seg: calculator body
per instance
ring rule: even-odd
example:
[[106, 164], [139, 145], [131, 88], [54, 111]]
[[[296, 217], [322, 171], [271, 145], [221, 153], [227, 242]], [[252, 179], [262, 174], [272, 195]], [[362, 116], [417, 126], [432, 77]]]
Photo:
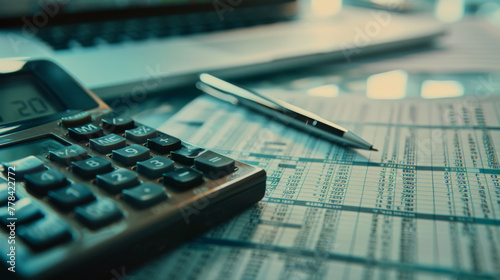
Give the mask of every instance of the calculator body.
[[[6, 68], [7, 73], [0, 74], [0, 97], [3, 91], [13, 111], [0, 120], [0, 157], [1, 167], [0, 184], [12, 203], [1, 204], [3, 228], [0, 232], [0, 258], [3, 264], [1, 274], [9, 278], [37, 279], [50, 278], [114, 277], [113, 271], [121, 271], [123, 266], [132, 267], [199, 234], [259, 201], [264, 196], [266, 177], [264, 170], [226, 157], [177, 139], [176, 147], [165, 147], [151, 141], [177, 138], [162, 132], [156, 132], [149, 139], [132, 133], [145, 126], [136, 122], [124, 128], [110, 124], [109, 118], [128, 118], [114, 115], [112, 110], [94, 94], [83, 87], [52, 62], [40, 60], [33, 61], [11, 60]], [[79, 164], [98, 160], [110, 165], [112, 169], [87, 174], [85, 169], [80, 169]], [[155, 160], [171, 164], [167, 172], [160, 175], [146, 168]], [[90, 198], [72, 205], [63, 199], [83, 196], [76, 187], [83, 189]], [[65, 182], [46, 187], [43, 180], [56, 174]], [[100, 146], [97, 139], [120, 139], [120, 146]], [[114, 184], [127, 174], [134, 174], [134, 183], [122, 186]], [[136, 153], [129, 158], [126, 149], [148, 155], [135, 162]], [[99, 220], [111, 207], [114, 211], [112, 217]], [[81, 136], [82, 127], [95, 128], [98, 133], [90, 134], [84, 128]], [[189, 177], [193, 173], [196, 180], [183, 182], [182, 176]], [[78, 156], [70, 157], [72, 150], [81, 151]], [[12, 92], [28, 91], [26, 97]], [[26, 219], [34, 210], [38, 216]], [[31, 171], [31, 161], [39, 165]], [[186, 156], [185, 151], [196, 151], [196, 153]], [[226, 161], [223, 169], [216, 164]], [[151, 193], [158, 196], [153, 199], [147, 196]], [[12, 221], [15, 230], [7, 227]], [[15, 272], [7, 270], [14, 265]], [[13, 210], [13, 216], [5, 216]]]

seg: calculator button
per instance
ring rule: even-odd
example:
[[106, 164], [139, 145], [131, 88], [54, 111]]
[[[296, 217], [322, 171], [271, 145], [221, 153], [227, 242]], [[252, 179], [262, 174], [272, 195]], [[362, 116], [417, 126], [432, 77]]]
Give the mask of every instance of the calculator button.
[[65, 147], [65, 148], [54, 151], [50, 151], [49, 154], [49, 159], [50, 159], [64, 165], [70, 165], [72, 161], [78, 161], [89, 157], [88, 156], [87, 150], [77, 145], [71, 145], [73, 146]]
[[67, 180], [63, 173], [55, 169], [48, 170], [36, 173], [25, 175], [26, 182], [26, 186], [29, 190], [38, 195], [43, 195], [47, 193], [47, 191], [62, 187], [68, 184]]
[[70, 116], [62, 117], [61, 120], [62, 125], [66, 127], [74, 127], [83, 125], [88, 123], [91, 122], [91, 115], [87, 112], [82, 112]]
[[72, 164], [72, 171], [78, 175], [84, 178], [91, 179], [89, 178], [94, 178], [98, 175], [110, 172], [114, 169], [113, 168], [110, 161], [101, 157], [96, 156], [96, 157], [89, 158], [82, 161], [74, 162]]
[[146, 143], [147, 139], [149, 139], [157, 137], [157, 132], [155, 129], [145, 126], [141, 126], [134, 129], [126, 130], [125, 133], [125, 137], [128, 139], [137, 143]]
[[114, 171], [106, 174], [101, 175], [97, 175], [97, 185], [103, 188], [112, 193], [117, 193], [124, 189], [129, 188], [136, 186], [140, 184], [140, 182], [137, 176], [134, 172], [124, 169], [118, 169]]
[[194, 162], [194, 158], [196, 158], [200, 153], [204, 151], [204, 149], [198, 148], [183, 148], [181, 149], [176, 151], [172, 151], [171, 154], [171, 159], [175, 161], [183, 164], [192, 165]]
[[120, 162], [125, 165], [135, 165], [139, 161], [143, 161], [149, 159], [150, 157], [149, 149], [141, 145], [134, 144], [127, 147], [112, 151], [112, 158], [115, 160]]
[[101, 137], [103, 136], [103, 132], [102, 128], [95, 125], [91, 123], [83, 125], [82, 126], [72, 127], [68, 129], [70, 138], [71, 138], [77, 141], [84, 142], [88, 141], [89, 139]]
[[1, 178], [0, 179], [0, 206], [3, 206], [8, 204], [8, 201], [10, 194], [9, 195], [8, 183], [7, 181]]
[[92, 229], [96, 229], [107, 225], [123, 217], [123, 213], [117, 204], [113, 201], [109, 199], [104, 198], [96, 201], [84, 206], [80, 206], [75, 208], [76, 217], [84, 224], [88, 227]]
[[205, 173], [214, 178], [219, 178], [235, 171], [235, 161], [232, 159], [221, 155], [211, 151], [206, 151], [194, 159], [194, 164], [196, 169]]
[[0, 220], [2, 224], [6, 225], [14, 221], [17, 224], [24, 224], [40, 218], [44, 216], [38, 207], [32, 203], [30, 198], [24, 198], [15, 202], [15, 211], [9, 210], [7, 206], [0, 208]]
[[166, 192], [163, 187], [152, 183], [146, 183], [139, 186], [129, 189], [123, 190], [122, 200], [124, 200], [133, 206], [137, 208], [144, 208], [155, 204], [161, 201], [166, 199], [168, 197]]
[[3, 163], [6, 174], [11, 169], [15, 171], [15, 177], [18, 178], [23, 179], [23, 176], [26, 174], [32, 173], [45, 170], [45, 167], [42, 161], [34, 156], [29, 156], [15, 161]]
[[148, 148], [162, 154], [165, 154], [175, 150], [178, 150], [182, 148], [182, 145], [180, 140], [174, 137], [166, 135], [162, 136], [147, 140], [148, 144]]
[[17, 229], [17, 233], [21, 239], [25, 241], [31, 247], [36, 250], [40, 250], [48, 248], [66, 241], [71, 239], [71, 234], [67, 225], [63, 222], [57, 219], [53, 218], [45, 218], [30, 224], [21, 226]]
[[202, 173], [193, 169], [189, 168], [181, 168], [174, 171], [169, 172], [164, 174], [164, 183], [169, 186], [182, 190], [192, 187], [196, 186], [202, 183], [203, 181]]
[[126, 142], [125, 138], [119, 136], [114, 134], [110, 134], [99, 138], [94, 139], [90, 139], [90, 146], [92, 149], [104, 154], [111, 153], [112, 150], [114, 150], [122, 148], [126, 146]]
[[55, 205], [64, 210], [71, 210], [76, 206], [84, 204], [91, 201], [95, 199], [95, 197], [89, 189], [88, 187], [82, 184], [74, 184], [64, 188], [48, 192], [48, 197]]
[[102, 123], [104, 128], [109, 131], [113, 132], [118, 133], [124, 132], [125, 130], [134, 128], [134, 120], [129, 117], [107, 117], [102, 119]]
[[143, 161], [137, 163], [137, 172], [149, 178], [155, 179], [161, 177], [163, 173], [169, 172], [174, 169], [174, 162], [167, 158], [159, 156]]

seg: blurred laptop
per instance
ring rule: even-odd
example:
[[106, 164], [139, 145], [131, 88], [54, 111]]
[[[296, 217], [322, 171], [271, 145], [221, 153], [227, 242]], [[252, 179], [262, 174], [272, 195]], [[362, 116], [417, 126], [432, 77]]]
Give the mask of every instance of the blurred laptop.
[[[356, 56], [428, 43], [443, 32], [442, 25], [428, 17], [413, 15], [401, 15], [388, 11], [345, 8], [335, 16], [317, 18], [311, 15], [340, 7], [342, 1], [330, 0], [313, 0], [305, 2], [290, 0], [169, 0], [129, 1], [105, 0], [0, 0], [0, 58], [13, 57], [49, 58], [60, 64], [87, 86], [105, 99], [131, 93], [141, 95], [145, 93], [193, 83], [198, 72], [207, 71], [226, 78], [235, 78], [248, 75], [261, 74], [297, 66], [336, 59], [349, 62]], [[298, 7], [310, 6], [313, 12], [304, 16]]]

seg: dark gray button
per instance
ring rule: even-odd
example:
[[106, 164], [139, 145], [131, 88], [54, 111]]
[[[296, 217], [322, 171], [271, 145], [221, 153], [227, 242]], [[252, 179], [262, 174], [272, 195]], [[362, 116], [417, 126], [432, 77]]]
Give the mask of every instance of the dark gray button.
[[47, 191], [59, 188], [64, 186], [69, 183], [63, 173], [55, 169], [48, 170], [31, 174], [25, 175], [26, 183], [26, 187], [32, 192], [38, 195], [46, 195]]
[[[3, 206], [8, 204], [8, 200], [10, 196], [8, 186], [8, 182], [5, 180], [1, 178], [0, 179], [0, 206]], [[11, 189], [11, 191], [14, 191], [14, 189]]]
[[70, 165], [72, 161], [77, 161], [82, 160], [88, 158], [88, 155], [87, 150], [77, 145], [71, 145], [73, 146], [65, 147], [65, 148], [54, 151], [50, 151], [49, 154], [49, 159], [50, 159], [64, 165]]
[[159, 156], [140, 162], [137, 163], [137, 172], [149, 178], [155, 179], [161, 177], [163, 173], [169, 172], [174, 169], [174, 162], [167, 158]]
[[61, 121], [63, 126], [68, 127], [74, 127], [83, 125], [88, 123], [91, 122], [91, 115], [87, 112], [82, 112], [70, 116], [62, 117]]
[[203, 172], [209, 176], [209, 177], [216, 178], [222, 177], [235, 171], [235, 161], [232, 159], [216, 153], [211, 151], [206, 151], [194, 159], [195, 168]]
[[164, 174], [164, 183], [168, 186], [170, 186], [180, 190], [185, 190], [203, 183], [203, 178], [202, 173], [193, 169], [189, 168], [181, 168]]
[[145, 126], [141, 126], [134, 129], [126, 130], [125, 133], [125, 137], [128, 139], [137, 143], [146, 143], [147, 139], [149, 139], [157, 137], [157, 132], [155, 129]]
[[122, 148], [126, 146], [126, 142], [125, 138], [119, 136], [114, 134], [110, 134], [99, 138], [94, 139], [90, 139], [90, 146], [92, 149], [104, 154], [111, 153], [112, 150], [114, 150]]
[[63, 222], [57, 219], [48, 217], [30, 224], [21, 226], [17, 229], [17, 233], [20, 237], [24, 241], [35, 250], [42, 250], [56, 245], [66, 241], [71, 238], [71, 234], [67, 225]]
[[127, 202], [133, 206], [137, 208], [144, 208], [150, 206], [159, 202], [167, 198], [167, 194], [163, 187], [152, 183], [146, 183], [139, 186], [129, 189], [123, 190], [122, 198]]
[[68, 129], [69, 132], [69, 136], [76, 141], [83, 142], [85, 142], [89, 140], [89, 139], [101, 137], [103, 136], [103, 132], [102, 128], [91, 123], [83, 125], [82, 126], [72, 127]]
[[165, 154], [175, 150], [178, 150], [182, 148], [182, 145], [180, 140], [174, 137], [166, 135], [158, 137], [152, 139], [148, 139], [148, 148], [149, 148], [154, 151], [163, 154]]
[[134, 128], [134, 120], [129, 117], [107, 117], [102, 119], [103, 126], [106, 130], [117, 133], [121, 133], [128, 129], [130, 129]]
[[135, 165], [139, 161], [143, 161], [149, 159], [150, 157], [149, 149], [141, 145], [135, 144], [120, 149], [112, 151], [112, 158], [115, 160], [120, 162], [125, 165]]
[[112, 193], [118, 193], [124, 189], [129, 188], [136, 186], [140, 184], [140, 182], [135, 172], [130, 171], [125, 169], [118, 169], [114, 171], [106, 174], [101, 175], [97, 175], [97, 185], [103, 188]]
[[15, 202], [15, 210], [13, 211], [7, 207], [0, 208], [0, 220], [2, 224], [6, 225], [11, 222], [15, 222], [17, 224], [24, 224], [30, 222], [39, 218], [43, 217], [43, 215], [39, 208], [32, 203], [30, 198], [24, 198]]
[[122, 218], [123, 214], [121, 210], [117, 204], [113, 201], [109, 199], [101, 199], [84, 206], [80, 206], [75, 208], [76, 217], [84, 224], [88, 227], [92, 229], [96, 229], [107, 225], [113, 222]]
[[64, 210], [71, 210], [76, 206], [84, 204], [89, 202], [95, 199], [95, 197], [89, 189], [88, 187], [82, 184], [74, 184], [67, 187], [60, 189], [48, 192], [48, 197], [55, 205]]
[[9, 176], [13, 176], [18, 179], [24, 179], [24, 175], [27, 174], [45, 170], [45, 167], [42, 161], [34, 156], [29, 156], [15, 161], [9, 162], [5, 162], [3, 163], [6, 174], [8, 171], [13, 173]]
[[171, 156], [172, 160], [173, 160], [180, 163], [188, 165], [192, 165], [194, 162], [194, 158], [196, 158], [200, 153], [204, 151], [204, 149], [198, 148], [189, 148], [185, 147], [179, 150], [171, 152]]
[[110, 161], [101, 157], [96, 156], [96, 157], [89, 158], [82, 161], [74, 162], [72, 164], [72, 171], [82, 177], [88, 179], [96, 177], [96, 175], [112, 172], [113, 168]]

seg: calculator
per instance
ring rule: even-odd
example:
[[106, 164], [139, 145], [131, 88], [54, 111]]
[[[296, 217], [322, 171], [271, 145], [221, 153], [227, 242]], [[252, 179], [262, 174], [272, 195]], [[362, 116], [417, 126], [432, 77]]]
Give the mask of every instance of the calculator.
[[47, 60], [0, 60], [0, 222], [2, 226], [0, 238], [1, 279], [17, 278], [28, 279], [63, 278], [70, 279], [109, 275], [108, 280], [121, 273], [122, 266], [138, 264], [201, 233], [259, 201], [265, 194], [266, 176], [265, 170], [235, 160], [211, 150], [188, 143], [164, 132], [134, 121], [131, 117], [115, 114], [102, 100], [81, 85], [59, 66]]

